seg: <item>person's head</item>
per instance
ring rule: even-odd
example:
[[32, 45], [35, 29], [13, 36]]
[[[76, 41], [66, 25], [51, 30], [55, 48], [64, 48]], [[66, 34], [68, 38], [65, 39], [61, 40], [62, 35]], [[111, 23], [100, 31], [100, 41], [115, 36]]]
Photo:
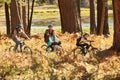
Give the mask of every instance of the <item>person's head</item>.
[[83, 33], [83, 37], [87, 38], [88, 36], [89, 38], [89, 34], [87, 33]]
[[53, 29], [53, 25], [51, 24], [49, 24], [48, 27], [49, 29]]
[[17, 25], [17, 28], [20, 32], [23, 28], [23, 27], [21, 23]]

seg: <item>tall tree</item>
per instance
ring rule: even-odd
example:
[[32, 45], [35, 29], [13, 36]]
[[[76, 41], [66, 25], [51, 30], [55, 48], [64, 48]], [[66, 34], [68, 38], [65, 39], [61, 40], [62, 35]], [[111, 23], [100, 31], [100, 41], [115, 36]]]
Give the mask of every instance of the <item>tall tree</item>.
[[34, 7], [35, 0], [32, 1], [31, 13], [30, 18], [28, 24], [27, 31], [30, 36], [31, 26], [32, 20]]
[[21, 23], [20, 18], [18, 7], [18, 5], [17, 0], [11, 0], [10, 8], [11, 16], [11, 24], [12, 28], [11, 26], [12, 30], [12, 31], [16, 28], [19, 23]]
[[108, 6], [107, 1], [109, 0], [105, 0], [105, 18], [104, 25], [103, 34], [105, 35], [109, 34], [109, 30], [108, 19]]
[[90, 6], [90, 33], [92, 34], [96, 34], [96, 28], [95, 15], [95, 9], [94, 0], [89, 0]]
[[25, 6], [26, 1], [24, 0], [23, 0], [24, 4], [22, 6], [22, 14], [23, 24], [25, 32], [27, 32], [27, 18], [26, 13], [27, 15], [26, 8], [26, 4]]
[[82, 32], [81, 22], [80, 17], [80, 12], [79, 8], [80, 10], [79, 6], [81, 6], [77, 4], [79, 4], [79, 0], [70, 0], [72, 1], [68, 0], [58, 0], [59, 7], [60, 11], [61, 20], [62, 32], [67, 32], [71, 33], [76, 32], [80, 32], [78, 31]]
[[[106, 9], [107, 7], [106, 3], [107, 5], [107, 0], [97, 0], [97, 33], [98, 35], [102, 35], [104, 31], [104, 29], [110, 29], [108, 27], [108, 19], [105, 18], [108, 18], [108, 15], [106, 15], [108, 10]], [[105, 30], [105, 31], [106, 31], [107, 30]]]
[[28, 20], [27, 21], [29, 25], [29, 19], [30, 13], [29, 15], [30, 11], [30, 0], [28, 0], [28, 14], [27, 12], [28, 16], [27, 14], [28, 19], [27, 17]]
[[120, 52], [120, 0], [111, 0], [113, 1], [113, 5], [114, 17], [114, 34], [113, 47], [116, 51]]
[[6, 27], [7, 35], [10, 35], [11, 31], [10, 26], [10, 21], [9, 8], [7, 2], [5, 2], [5, 10], [6, 22]]

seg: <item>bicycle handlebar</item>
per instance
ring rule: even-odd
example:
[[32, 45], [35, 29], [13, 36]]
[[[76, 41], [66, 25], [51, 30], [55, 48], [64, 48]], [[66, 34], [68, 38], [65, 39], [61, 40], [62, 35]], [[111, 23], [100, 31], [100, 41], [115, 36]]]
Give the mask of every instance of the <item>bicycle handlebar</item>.
[[92, 40], [88, 40], [90, 43], [95, 41]]

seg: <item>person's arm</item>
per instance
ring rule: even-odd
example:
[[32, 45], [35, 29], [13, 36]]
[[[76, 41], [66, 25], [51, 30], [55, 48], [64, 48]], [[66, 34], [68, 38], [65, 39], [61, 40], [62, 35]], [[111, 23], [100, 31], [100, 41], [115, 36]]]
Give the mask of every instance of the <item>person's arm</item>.
[[22, 29], [22, 33], [25, 38], [30, 39], [24, 31]]

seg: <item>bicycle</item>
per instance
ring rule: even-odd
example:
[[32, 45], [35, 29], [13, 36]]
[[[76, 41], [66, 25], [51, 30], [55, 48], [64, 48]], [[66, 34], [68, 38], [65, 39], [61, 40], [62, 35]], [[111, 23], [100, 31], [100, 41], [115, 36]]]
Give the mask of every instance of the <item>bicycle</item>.
[[55, 51], [58, 55], [62, 55], [60, 54], [64, 53], [64, 51], [61, 45], [53, 44], [54, 48], [53, 46], [54, 50], [51, 50], [53, 49], [49, 46], [45, 44], [40, 47], [45, 50], [47, 54], [48, 53]]
[[[92, 58], [92, 57], [96, 57], [96, 55], [95, 54], [100, 50], [98, 48], [93, 47], [92, 42], [94, 42], [94, 41], [89, 41], [90, 44], [88, 45], [89, 46], [89, 48], [86, 48], [86, 46], [84, 48], [85, 51], [84, 51], [86, 54], [83, 54], [83, 48], [81, 46], [77, 46], [78, 47], [72, 50], [72, 52], [75, 59], [79, 55], [83, 59], [83, 57], [89, 52], [90, 53], [90, 56]], [[90, 52], [92, 52], [90, 53]], [[91, 54], [92, 53], [92, 54]]]
[[[16, 52], [19, 52], [28, 54], [32, 55], [32, 51], [30, 47], [25, 44], [25, 41], [27, 40], [23, 40], [22, 45], [22, 50], [20, 50], [17, 48]], [[13, 45], [9, 47], [9, 51], [11, 52], [15, 52], [14, 48], [15, 50], [15, 46]]]

